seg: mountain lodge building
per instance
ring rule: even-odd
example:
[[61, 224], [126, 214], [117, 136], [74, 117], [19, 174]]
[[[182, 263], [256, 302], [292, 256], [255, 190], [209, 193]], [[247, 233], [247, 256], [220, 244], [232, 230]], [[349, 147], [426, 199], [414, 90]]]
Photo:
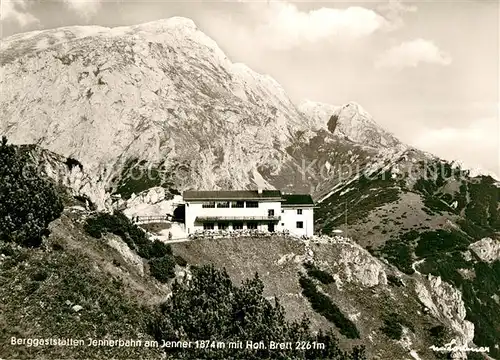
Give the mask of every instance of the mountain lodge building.
[[251, 229], [266, 230], [271, 232], [287, 230], [297, 236], [312, 236], [314, 231], [314, 202], [309, 194], [285, 194], [278, 190], [238, 190], [236, 191], [184, 191], [183, 196], [185, 204], [185, 228], [188, 234], [201, 230], [234, 230]]

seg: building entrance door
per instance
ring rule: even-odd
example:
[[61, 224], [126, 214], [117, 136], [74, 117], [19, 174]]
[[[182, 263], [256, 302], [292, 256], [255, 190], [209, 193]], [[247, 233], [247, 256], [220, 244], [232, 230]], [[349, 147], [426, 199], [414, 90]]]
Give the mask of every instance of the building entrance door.
[[268, 226], [268, 230], [269, 232], [273, 232], [275, 231], [275, 227], [273, 223], [269, 223]]

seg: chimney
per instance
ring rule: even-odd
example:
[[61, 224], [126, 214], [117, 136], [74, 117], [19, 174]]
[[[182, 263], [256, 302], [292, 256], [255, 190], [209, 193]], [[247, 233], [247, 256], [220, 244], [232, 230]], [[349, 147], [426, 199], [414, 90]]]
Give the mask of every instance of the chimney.
[[264, 190], [260, 187], [259, 186], [258, 190], [257, 190], [259, 195], [261, 195], [263, 191]]

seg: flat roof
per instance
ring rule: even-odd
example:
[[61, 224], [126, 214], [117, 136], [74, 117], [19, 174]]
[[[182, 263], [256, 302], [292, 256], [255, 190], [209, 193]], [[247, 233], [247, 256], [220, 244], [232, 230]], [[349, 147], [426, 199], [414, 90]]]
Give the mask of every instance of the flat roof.
[[184, 191], [183, 196], [184, 200], [253, 200], [272, 200], [281, 201], [282, 199], [280, 190], [263, 190], [260, 195], [257, 190], [235, 190], [233, 191]]
[[183, 192], [183, 199], [186, 201], [207, 201], [256, 200], [273, 200], [282, 202], [282, 206], [303, 206], [305, 207], [314, 206], [314, 202], [310, 194], [284, 194], [279, 190], [264, 190], [260, 193], [256, 190], [208, 191], [200, 191], [190, 190]]
[[309, 194], [286, 194], [282, 195], [282, 196], [284, 200], [282, 205], [285, 206], [293, 206], [297, 205], [308, 206], [314, 206], [314, 202], [312, 198]]

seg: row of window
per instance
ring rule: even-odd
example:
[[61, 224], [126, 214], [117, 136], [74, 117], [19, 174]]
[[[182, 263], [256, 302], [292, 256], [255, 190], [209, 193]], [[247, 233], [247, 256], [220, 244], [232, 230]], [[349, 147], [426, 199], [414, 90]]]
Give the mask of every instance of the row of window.
[[[235, 230], [242, 230], [243, 228], [243, 223], [241, 222], [236, 222], [232, 223], [232, 229]], [[216, 224], [212, 223], [204, 223], [203, 225], [203, 229], [206, 230], [214, 230]], [[226, 230], [230, 227], [228, 223], [218, 223], [218, 229], [221, 230]], [[257, 223], [247, 223], [247, 229], [257, 229]], [[296, 228], [301, 229], [305, 226], [304, 225], [302, 221], [297, 221], [296, 224]], [[284, 226], [284, 222], [280, 225]]]
[[[258, 204], [260, 204], [256, 201], [236, 201], [234, 202], [206, 202], [202, 204], [202, 208], [245, 208], [243, 207], [250, 208], [258, 208]], [[274, 210], [270, 209], [272, 210], [269, 210], [269, 216], [274, 216]], [[302, 215], [302, 209], [297, 209], [297, 215]], [[284, 209], [282, 209], [282, 213], [284, 213]]]
[[250, 208], [258, 208], [259, 203], [256, 201], [235, 201], [231, 202], [227, 201], [219, 202], [212, 201], [210, 202], [205, 202], [202, 204], [202, 208], [245, 208], [243, 207]]
[[[297, 215], [302, 215], [302, 209], [297, 209]], [[282, 209], [282, 213], [284, 213], [284, 211], [286, 210]]]
[[[243, 223], [241, 222], [234, 222], [236, 223], [232, 223], [232, 229], [235, 230], [242, 230], [243, 228]], [[212, 230], [216, 227], [214, 223], [204, 223], [203, 226], [204, 230]], [[230, 227], [228, 223], [218, 223], [218, 229], [221, 230], [226, 230]], [[257, 224], [255, 223], [247, 223], [247, 229], [257, 229]]]

